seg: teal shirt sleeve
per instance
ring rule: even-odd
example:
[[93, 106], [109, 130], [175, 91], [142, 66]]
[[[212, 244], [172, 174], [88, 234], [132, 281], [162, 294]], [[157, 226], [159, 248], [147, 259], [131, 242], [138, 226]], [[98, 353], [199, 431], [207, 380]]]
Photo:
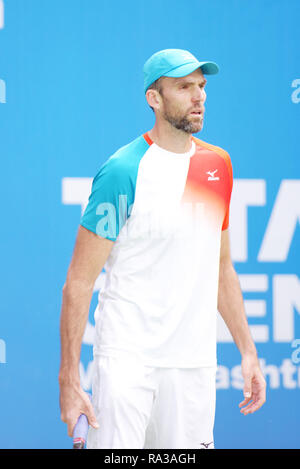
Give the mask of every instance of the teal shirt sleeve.
[[137, 175], [139, 163], [141, 158], [147, 149], [147, 143], [137, 138], [137, 140], [119, 150], [103, 164], [93, 180], [92, 187], [87, 206], [80, 220], [80, 225], [100, 236], [115, 242], [128, 218], [134, 201]]

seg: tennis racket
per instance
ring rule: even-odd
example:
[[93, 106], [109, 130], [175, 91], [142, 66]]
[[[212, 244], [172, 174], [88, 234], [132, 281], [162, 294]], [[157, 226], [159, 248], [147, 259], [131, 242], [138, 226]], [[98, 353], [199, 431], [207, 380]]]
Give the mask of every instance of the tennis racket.
[[[88, 420], [85, 414], [81, 414], [78, 419], [73, 432], [73, 449], [84, 449], [87, 437], [88, 430], [89, 424], [88, 425]], [[89, 398], [91, 399], [91, 397], [89, 394]]]

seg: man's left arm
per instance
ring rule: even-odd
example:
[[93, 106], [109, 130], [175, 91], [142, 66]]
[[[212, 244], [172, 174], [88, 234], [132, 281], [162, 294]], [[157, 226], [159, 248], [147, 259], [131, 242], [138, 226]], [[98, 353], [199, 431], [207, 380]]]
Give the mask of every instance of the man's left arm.
[[244, 415], [255, 412], [263, 405], [266, 399], [266, 383], [260, 368], [256, 348], [249, 329], [248, 322], [246, 317], [243, 298], [238, 277], [231, 260], [230, 247], [229, 230], [227, 229], [222, 231], [220, 255], [219, 283], [218, 298], [218, 309], [228, 328], [241, 354], [242, 360], [242, 372], [244, 380], [244, 401], [239, 404], [241, 411]]

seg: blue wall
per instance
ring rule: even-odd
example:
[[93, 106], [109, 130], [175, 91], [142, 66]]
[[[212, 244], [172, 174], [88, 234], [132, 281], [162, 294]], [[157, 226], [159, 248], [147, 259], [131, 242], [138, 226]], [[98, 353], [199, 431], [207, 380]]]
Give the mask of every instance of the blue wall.
[[[59, 327], [62, 288], [72, 253], [80, 215], [87, 197], [91, 179], [101, 164], [117, 149], [153, 126], [153, 115], [144, 98], [142, 68], [145, 61], [152, 53], [165, 48], [187, 48], [201, 60], [214, 60], [220, 65], [220, 73], [208, 80], [205, 126], [199, 137], [224, 148], [230, 153], [234, 172], [234, 190], [230, 223], [233, 260], [241, 281], [249, 321], [268, 384], [267, 403], [259, 412], [245, 417], [239, 413], [238, 403], [242, 400], [239, 353], [220, 323], [218, 348], [219, 364], [215, 441], [218, 448], [300, 448], [299, 441], [300, 339], [300, 301], [299, 256], [300, 181], [299, 177], [300, 89], [299, 0], [191, 0], [184, 2], [177, 0], [135, 0], [111, 2], [95, 0], [0, 0], [0, 135], [2, 216], [1, 231], [0, 399], [0, 444], [2, 448], [69, 448], [71, 442], [60, 419], [57, 378], [60, 358]], [[83, 386], [89, 390], [92, 359], [93, 317], [101, 277], [93, 295], [88, 328], [82, 348], [81, 374]]]

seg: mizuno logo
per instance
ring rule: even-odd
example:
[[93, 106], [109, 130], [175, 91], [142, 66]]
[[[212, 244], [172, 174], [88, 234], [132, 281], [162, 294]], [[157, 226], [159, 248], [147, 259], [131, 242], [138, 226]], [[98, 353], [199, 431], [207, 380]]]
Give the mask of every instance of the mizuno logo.
[[205, 173], [209, 175], [208, 180], [209, 181], [219, 180], [220, 179], [219, 177], [215, 177], [215, 173], [219, 170], [217, 169], [214, 171], [209, 171]]
[[200, 445], [205, 447], [205, 449], [209, 449], [208, 448], [212, 443], [213, 445], [213, 441], [209, 443], [200, 443]]

